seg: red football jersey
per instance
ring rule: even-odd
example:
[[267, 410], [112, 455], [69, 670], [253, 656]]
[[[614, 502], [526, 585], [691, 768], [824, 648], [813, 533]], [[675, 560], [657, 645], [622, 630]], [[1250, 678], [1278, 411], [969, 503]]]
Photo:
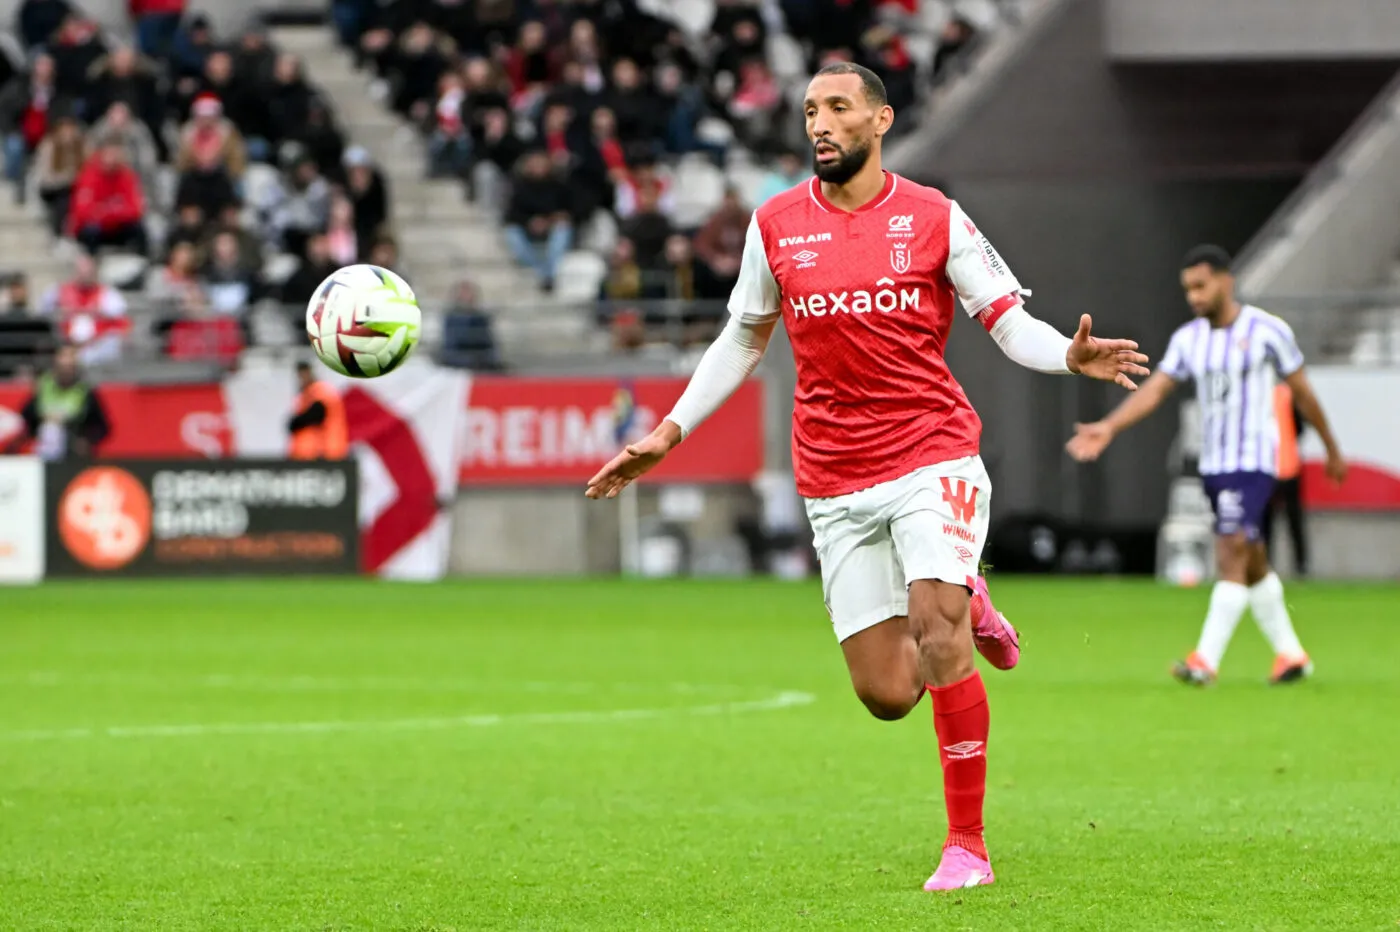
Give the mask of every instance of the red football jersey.
[[753, 322], [782, 316], [795, 354], [797, 378], [792, 444], [798, 492], [805, 497], [830, 497], [857, 491], [904, 475], [918, 468], [975, 454], [979, 446], [981, 422], [945, 363], [944, 350], [959, 296], [969, 316], [981, 316], [988, 329], [1000, 314], [1020, 303], [1021, 287], [997, 253], [956, 204], [940, 192], [887, 172], [883, 192], [857, 211], [843, 211], [826, 200], [816, 177], [771, 199], [755, 212], [748, 234], [740, 276], [729, 305], [731, 314]]

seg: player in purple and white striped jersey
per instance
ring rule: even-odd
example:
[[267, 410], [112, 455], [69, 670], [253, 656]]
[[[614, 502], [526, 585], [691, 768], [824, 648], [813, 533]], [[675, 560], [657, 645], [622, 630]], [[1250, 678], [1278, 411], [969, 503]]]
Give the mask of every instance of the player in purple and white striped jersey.
[[1203, 432], [1199, 470], [1216, 517], [1218, 575], [1197, 649], [1174, 667], [1174, 675], [1183, 682], [1204, 685], [1214, 681], [1220, 662], [1241, 616], [1248, 607], [1277, 654], [1270, 682], [1287, 683], [1306, 677], [1313, 667], [1295, 632], [1284, 599], [1282, 583], [1270, 567], [1260, 529], [1276, 482], [1279, 434], [1272, 395], [1277, 379], [1289, 384], [1301, 413], [1316, 429], [1327, 450], [1327, 475], [1339, 483], [1346, 477], [1346, 465], [1303, 368], [1305, 362], [1290, 327], [1278, 317], [1236, 300], [1229, 255], [1217, 246], [1199, 246], [1185, 256], [1181, 276], [1186, 298], [1197, 317], [1176, 331], [1156, 372], [1104, 420], [1078, 426], [1066, 449], [1080, 462], [1096, 460], [1117, 434], [1148, 416], [1181, 382], [1194, 381], [1203, 419]]

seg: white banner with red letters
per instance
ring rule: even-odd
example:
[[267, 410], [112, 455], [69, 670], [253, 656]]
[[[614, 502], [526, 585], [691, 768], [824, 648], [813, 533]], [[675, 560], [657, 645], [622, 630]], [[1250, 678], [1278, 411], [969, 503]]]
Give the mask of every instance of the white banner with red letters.
[[1315, 430], [1307, 429], [1300, 442], [1302, 465], [1302, 490], [1306, 504], [1311, 509], [1382, 511], [1400, 510], [1400, 407], [1394, 400], [1400, 397], [1400, 369], [1376, 369], [1323, 366], [1309, 369], [1309, 377], [1349, 465], [1349, 477], [1340, 487], [1332, 483], [1324, 474], [1325, 453]]

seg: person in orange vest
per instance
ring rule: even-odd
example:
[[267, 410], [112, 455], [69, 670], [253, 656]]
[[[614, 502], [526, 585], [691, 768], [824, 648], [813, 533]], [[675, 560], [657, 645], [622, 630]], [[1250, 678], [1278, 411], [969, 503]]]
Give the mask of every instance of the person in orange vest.
[[289, 420], [288, 429], [291, 436], [290, 455], [292, 459], [306, 460], [317, 459], [338, 460], [346, 457], [348, 450], [348, 435], [344, 404], [337, 391], [327, 383], [315, 380], [311, 364], [303, 361], [297, 364], [296, 371], [301, 390], [296, 403], [296, 412]]
[[1291, 389], [1284, 383], [1278, 383], [1274, 390], [1274, 411], [1279, 434], [1277, 481], [1272, 499], [1263, 516], [1261, 534], [1267, 547], [1272, 551], [1274, 515], [1279, 509], [1284, 512], [1293, 549], [1295, 570], [1300, 577], [1308, 574], [1308, 552], [1301, 493], [1301, 465], [1298, 448], [1298, 440], [1307, 423], [1295, 406]]

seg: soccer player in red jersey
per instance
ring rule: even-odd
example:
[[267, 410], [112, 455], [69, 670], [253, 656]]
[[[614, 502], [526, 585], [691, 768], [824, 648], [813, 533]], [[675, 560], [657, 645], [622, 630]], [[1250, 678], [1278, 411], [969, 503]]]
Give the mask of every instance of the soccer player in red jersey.
[[589, 482], [587, 496], [608, 499], [658, 463], [731, 395], [755, 369], [780, 318], [786, 326], [798, 370], [792, 440], [797, 487], [805, 502], [821, 564], [825, 602], [857, 695], [877, 719], [900, 720], [930, 692], [942, 767], [949, 830], [938, 868], [924, 885], [929, 891], [974, 886], [994, 880], [982, 834], [989, 716], [985, 688], [973, 662], [974, 645], [996, 668], [1009, 669], [1020, 655], [1015, 631], [992, 606], [977, 567], [989, 522], [990, 481], [979, 454], [980, 422], [942, 357], [958, 298], [1012, 360], [1043, 373], [1077, 373], [1135, 388], [1131, 376], [1148, 374], [1135, 342], [1093, 338], [1086, 314], [1072, 340], [1025, 312], [1017, 279], [959, 206], [939, 193], [881, 169], [881, 141], [894, 119], [880, 78], [863, 67], [842, 62], [819, 70], [805, 94], [806, 129], [814, 148], [815, 178], [769, 200], [753, 215], [727, 325], [703, 358], [675, 409], [650, 435], [624, 449]]

